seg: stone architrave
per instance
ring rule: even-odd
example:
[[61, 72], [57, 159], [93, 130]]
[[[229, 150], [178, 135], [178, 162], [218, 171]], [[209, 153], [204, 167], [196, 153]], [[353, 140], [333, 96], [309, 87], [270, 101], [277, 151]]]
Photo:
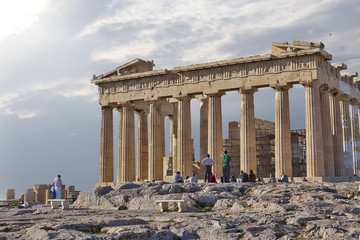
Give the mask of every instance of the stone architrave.
[[162, 107], [160, 102], [150, 102], [150, 108], [149, 112], [150, 116], [149, 121], [150, 119], [149, 128], [150, 126], [149, 133], [149, 175], [148, 173], [149, 180], [163, 180], [163, 157], [162, 148], [159, 144], [163, 142], [163, 130], [160, 129], [165, 125], [163, 124], [164, 120], [161, 114], [161, 107]]
[[288, 94], [289, 86], [274, 86], [275, 94], [275, 177], [278, 178], [281, 176], [281, 173], [285, 173], [289, 176], [293, 176], [292, 169], [291, 141], [290, 119], [289, 104], [289, 98]]
[[305, 84], [305, 99], [306, 103], [305, 107], [306, 111], [306, 159], [307, 177], [324, 177], [325, 173], [324, 168], [324, 158], [323, 143], [322, 126], [322, 122], [320, 105], [320, 101], [319, 84]]
[[122, 139], [123, 115], [123, 110], [121, 106], [115, 109], [119, 112], [119, 120], [118, 143], [118, 158], [117, 175], [117, 181], [118, 183], [122, 182], [123, 169], [122, 152]]
[[100, 151], [100, 178], [99, 182], [101, 183], [110, 182], [114, 182], [113, 171], [113, 116], [112, 107], [106, 106], [101, 107], [102, 114], [101, 123], [101, 141], [100, 146], [101, 144]]
[[340, 99], [340, 109], [342, 125], [343, 141], [344, 171], [341, 176], [353, 176], [353, 162], [352, 141], [351, 132], [350, 113], [350, 109], [349, 104], [350, 98], [346, 95], [342, 95]]
[[254, 92], [257, 90], [251, 89], [247, 90], [243, 89], [240, 89], [241, 99], [241, 112], [240, 135], [240, 169], [248, 173], [252, 170], [257, 175], [256, 152], [256, 134], [255, 127], [254, 104]]
[[358, 103], [356, 99], [350, 101], [350, 111], [351, 131], [352, 141], [353, 161], [353, 166], [354, 171], [353, 174], [358, 174], [359, 167], [360, 161], [360, 145], [359, 120], [358, 113], [359, 109], [358, 108]]
[[136, 176], [137, 180], [143, 181], [148, 178], [148, 172], [149, 174], [148, 165], [149, 156], [148, 153], [148, 113], [142, 110], [138, 110], [140, 111], [136, 111], [138, 118], [137, 125], [138, 123], [137, 130], [137, 161]]
[[135, 181], [135, 140], [134, 117], [134, 110], [132, 106], [127, 105], [123, 105], [122, 110], [123, 111], [122, 115], [123, 119], [122, 122], [122, 129], [121, 153], [121, 157], [122, 171], [120, 177], [120, 182]]
[[320, 98], [322, 122], [323, 143], [324, 155], [324, 164], [325, 176], [333, 177], [335, 176], [334, 159], [334, 152], [330, 150], [334, 149], [334, 145], [333, 141], [331, 124], [330, 105], [330, 103], [329, 90], [327, 86], [322, 86], [320, 89]]
[[339, 177], [344, 175], [344, 164], [343, 147], [342, 126], [340, 110], [340, 99], [339, 95], [337, 91], [331, 91], [330, 94], [330, 112], [331, 126], [334, 146], [333, 150], [334, 164], [334, 168], [335, 176]]
[[191, 97], [179, 97], [178, 100], [178, 123], [177, 146], [177, 165], [180, 172], [182, 176], [192, 176], [192, 147], [191, 142], [192, 144], [191, 133], [191, 120], [190, 103]]
[[213, 169], [215, 176], [219, 177], [222, 176], [222, 159], [221, 157], [223, 145], [222, 130], [222, 120], [221, 99], [222, 94], [209, 94], [208, 97], [208, 152], [215, 162]]

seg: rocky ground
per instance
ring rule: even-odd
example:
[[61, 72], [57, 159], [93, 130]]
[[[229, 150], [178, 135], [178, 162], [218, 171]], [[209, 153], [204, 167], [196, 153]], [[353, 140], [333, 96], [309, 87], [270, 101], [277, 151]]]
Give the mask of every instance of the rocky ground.
[[[109, 187], [95, 188], [88, 192], [80, 195], [78, 199], [69, 210], [51, 210], [48, 205], [38, 205], [27, 209], [13, 208], [0, 208], [0, 239], [355, 239], [360, 240], [360, 199], [359, 182], [335, 183], [282, 183], [272, 184], [250, 183], [206, 184], [170, 184], [163, 182], [159, 183], [124, 183], [113, 189]], [[188, 212], [179, 213], [175, 204], [170, 206], [170, 211], [161, 213], [153, 201], [157, 199], [184, 199], [188, 201]]]

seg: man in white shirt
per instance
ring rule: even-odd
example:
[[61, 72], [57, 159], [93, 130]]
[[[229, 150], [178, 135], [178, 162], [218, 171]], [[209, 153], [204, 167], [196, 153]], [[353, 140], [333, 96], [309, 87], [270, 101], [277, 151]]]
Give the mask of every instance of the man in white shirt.
[[204, 182], [208, 181], [209, 183], [210, 179], [210, 178], [212, 170], [212, 165], [216, 164], [214, 160], [210, 158], [210, 154], [207, 154], [207, 158], [204, 158], [201, 162], [202, 165], [206, 167], [206, 171], [204, 179]]

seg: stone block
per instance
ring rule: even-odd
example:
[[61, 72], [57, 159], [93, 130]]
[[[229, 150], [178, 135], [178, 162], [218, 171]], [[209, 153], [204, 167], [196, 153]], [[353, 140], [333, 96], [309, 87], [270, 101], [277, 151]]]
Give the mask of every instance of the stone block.
[[6, 189], [6, 200], [14, 200], [15, 198], [15, 189]]

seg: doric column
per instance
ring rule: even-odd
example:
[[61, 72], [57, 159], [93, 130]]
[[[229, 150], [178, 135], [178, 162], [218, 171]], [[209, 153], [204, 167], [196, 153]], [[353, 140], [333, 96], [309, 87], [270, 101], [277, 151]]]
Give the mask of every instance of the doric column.
[[106, 106], [101, 107], [102, 115], [101, 122], [101, 126], [100, 161], [100, 176], [99, 181], [100, 183], [107, 182], [114, 182], [113, 171], [113, 118], [112, 107]]
[[[200, 99], [199, 97], [200, 105], [200, 161], [205, 158], [207, 157], [208, 151], [208, 104], [208, 98], [206, 97], [201, 97]], [[212, 158], [215, 156], [211, 156]]]
[[191, 97], [183, 97], [178, 99], [178, 117], [177, 152], [178, 172], [179, 170], [182, 176], [191, 176], [192, 170], [192, 159], [191, 152], [192, 154], [191, 137], [191, 122], [190, 103]]
[[162, 147], [159, 143], [163, 141], [163, 130], [160, 129], [163, 128], [164, 120], [161, 114], [161, 103], [155, 102], [150, 102], [150, 108], [149, 113], [150, 111], [149, 138], [149, 175], [148, 173], [149, 180], [155, 179], [156, 180], [163, 180], [163, 160]]
[[331, 177], [335, 176], [334, 159], [334, 152], [331, 150], [334, 149], [334, 146], [332, 134], [331, 119], [330, 112], [330, 108], [329, 89], [326, 87], [321, 87], [320, 90], [320, 101], [321, 107], [320, 105], [322, 120], [322, 128], [323, 138], [324, 160], [325, 176], [331, 176]]
[[122, 105], [122, 126], [121, 131], [122, 129], [121, 136], [122, 139], [121, 144], [121, 167], [120, 182], [131, 181], [135, 181], [135, 140], [134, 117], [134, 111], [132, 106], [126, 105]]
[[[208, 100], [207, 96], [203, 96], [198, 98], [200, 102], [200, 161], [207, 157], [208, 151]], [[198, 178], [202, 178], [205, 174], [206, 168], [201, 163], [200, 166], [200, 170]], [[212, 159], [215, 156], [211, 156]]]
[[316, 84], [306, 84], [305, 87], [306, 109], [306, 157], [307, 177], [323, 177], [325, 172], [324, 169], [324, 160], [322, 132], [322, 122], [320, 106], [320, 101], [319, 86]]
[[343, 139], [343, 143], [344, 165], [344, 171], [341, 176], [353, 176], [353, 161], [352, 148], [351, 127], [349, 109], [349, 104], [350, 98], [346, 95], [342, 95], [340, 99], [340, 108], [342, 127]]
[[335, 176], [343, 176], [344, 168], [343, 142], [342, 131], [342, 127], [340, 109], [340, 96], [337, 91], [331, 91], [330, 96], [330, 112], [331, 126], [334, 146], [333, 150], [334, 156], [334, 168]]
[[136, 178], [140, 180], [141, 181], [145, 181], [143, 180], [148, 179], [148, 172], [149, 174], [148, 163], [149, 158], [148, 151], [148, 114], [145, 110], [140, 110], [136, 111], [136, 112], [138, 116], [137, 137], [137, 159], [136, 174]]
[[208, 152], [215, 162], [214, 168], [215, 176], [219, 177], [222, 176], [222, 160], [221, 156], [223, 147], [222, 128], [222, 119], [221, 102], [221, 98], [222, 94], [209, 94], [208, 97]]
[[118, 158], [117, 175], [117, 181], [118, 183], [122, 182], [123, 169], [122, 152], [122, 136], [123, 118], [123, 110], [121, 106], [115, 109], [119, 112], [119, 123], [118, 140]]
[[172, 117], [170, 119], [170, 155], [172, 158], [172, 167], [173, 173], [174, 175], [178, 168], [177, 161], [177, 134], [178, 128], [177, 124], [178, 120], [177, 114], [178, 116], [178, 105], [177, 103], [173, 103], [173, 106], [174, 108]]
[[241, 99], [241, 115], [240, 138], [240, 169], [248, 173], [252, 169], [256, 175], [257, 174], [256, 153], [256, 132], [255, 128], [254, 105], [254, 94], [255, 90], [248, 90], [240, 89]]
[[360, 161], [360, 149], [359, 122], [358, 113], [359, 109], [358, 108], [358, 103], [356, 99], [350, 101], [350, 113], [351, 129], [352, 141], [353, 161], [353, 174], [358, 174], [359, 167]]
[[288, 86], [278, 86], [274, 87], [275, 93], [275, 177], [278, 178], [281, 176], [281, 173], [285, 173], [289, 176], [293, 176], [292, 169], [291, 141], [290, 119], [289, 106]]

